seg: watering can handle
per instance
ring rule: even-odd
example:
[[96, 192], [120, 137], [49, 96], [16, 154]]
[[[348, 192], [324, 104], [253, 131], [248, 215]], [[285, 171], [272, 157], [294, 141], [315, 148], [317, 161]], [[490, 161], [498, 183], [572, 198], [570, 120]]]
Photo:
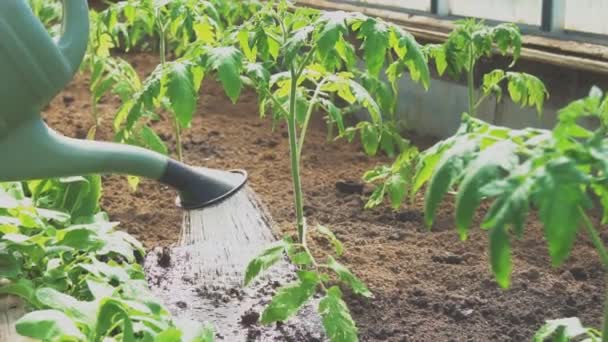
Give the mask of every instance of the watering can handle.
[[87, 47], [89, 36], [89, 17], [87, 0], [63, 0], [63, 21], [62, 36], [58, 42], [58, 46], [63, 55], [66, 59], [73, 73], [77, 71], [84, 57]]

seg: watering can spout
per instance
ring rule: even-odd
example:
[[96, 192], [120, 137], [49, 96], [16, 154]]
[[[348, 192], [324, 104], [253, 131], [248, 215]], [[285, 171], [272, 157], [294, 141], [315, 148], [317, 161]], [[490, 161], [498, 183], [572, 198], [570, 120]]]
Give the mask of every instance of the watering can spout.
[[35, 119], [21, 125], [0, 141], [0, 158], [3, 162], [0, 172], [0, 181], [18, 181], [48, 178], [58, 178], [100, 173], [105, 174], [112, 173], [139, 176], [159, 181], [179, 191], [179, 205], [185, 209], [197, 209], [216, 204], [230, 197], [241, 189], [247, 181], [247, 174], [243, 171], [228, 172], [203, 168], [195, 168], [175, 161], [161, 154], [135, 146], [112, 143], [74, 139], [63, 136], [50, 129], [41, 119]]
[[71, 68], [74, 74], [81, 63], [87, 48], [89, 27], [88, 10], [87, 2], [82, 0], [63, 0], [63, 33], [58, 43], [59, 48]]

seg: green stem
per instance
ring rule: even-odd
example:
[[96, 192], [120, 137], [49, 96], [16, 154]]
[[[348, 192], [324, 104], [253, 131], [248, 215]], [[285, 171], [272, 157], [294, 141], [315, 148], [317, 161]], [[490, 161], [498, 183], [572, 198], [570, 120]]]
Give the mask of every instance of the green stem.
[[328, 122], [327, 136], [326, 141], [329, 143], [333, 142], [334, 136], [334, 125], [332, 122]]
[[[160, 17], [159, 13], [157, 11], [157, 25], [159, 32], [159, 56], [162, 70], [164, 72], [166, 64], [166, 35], [165, 28]], [[176, 140], [176, 148], [179, 162], [184, 162], [183, 150], [181, 138], [181, 131], [180, 124], [175, 114], [173, 114], [173, 127]]]
[[318, 98], [321, 92], [321, 90], [326, 81], [324, 78], [317, 86], [315, 90], [306, 114], [305, 120], [302, 127], [299, 138], [298, 151], [298, 159], [301, 160], [301, 156], [304, 145], [307, 130]]
[[605, 269], [608, 270], [608, 251], [604, 245], [601, 237], [598, 232], [594, 227], [591, 221], [584, 210], [585, 209], [578, 207], [582, 218], [585, 225], [586, 230], [590, 238], [600, 257], [602, 263]]
[[468, 93], [469, 101], [469, 113], [472, 117], [476, 117], [475, 95], [474, 82], [474, 63], [473, 63], [468, 71], [467, 76]]
[[296, 214], [296, 223], [298, 234], [299, 242], [306, 246], [306, 231], [303, 204], [303, 195], [300, 174], [300, 165], [297, 134], [296, 109], [297, 83], [298, 76], [293, 65], [291, 67], [291, 89], [289, 114], [287, 118], [288, 125], [292, 177], [294, 189], [294, 198]]
[[184, 161], [182, 144], [181, 137], [181, 131], [180, 124], [177, 118], [177, 116], [173, 115], [173, 120], [174, 130], [176, 137], [176, 148], [178, 156], [178, 161], [183, 162]]
[[469, 113], [472, 117], [476, 117], [475, 96], [475, 91], [474, 74], [475, 64], [474, 47], [471, 43], [469, 50], [469, 56], [470, 60], [469, 67], [467, 71], [467, 82], [469, 102]]
[[[600, 235], [593, 225], [583, 208], [579, 207], [580, 213], [585, 225], [586, 230], [594, 246], [600, 257], [602, 263], [605, 269], [608, 270], [608, 251], [605, 246], [602, 240]], [[602, 342], [608, 342], [608, 298], [605, 300], [603, 316], [602, 335]]]

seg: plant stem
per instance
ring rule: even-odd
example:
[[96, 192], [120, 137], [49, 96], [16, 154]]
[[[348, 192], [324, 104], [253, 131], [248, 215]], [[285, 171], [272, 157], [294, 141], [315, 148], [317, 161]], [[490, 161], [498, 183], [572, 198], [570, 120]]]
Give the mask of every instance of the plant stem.
[[300, 173], [300, 165], [297, 134], [296, 109], [297, 83], [298, 76], [294, 66], [292, 64], [291, 69], [291, 89], [289, 114], [287, 119], [288, 123], [288, 128], [290, 148], [291, 167], [294, 190], [294, 198], [296, 214], [296, 223], [298, 234], [299, 242], [306, 246], [306, 231], [303, 206], [303, 197]]
[[467, 76], [468, 91], [469, 103], [469, 113], [472, 117], [476, 117], [475, 95], [474, 80], [474, 64], [473, 62], [468, 71]]
[[591, 221], [587, 215], [583, 208], [579, 207], [579, 211], [583, 220], [588, 234], [591, 240], [599, 255], [604, 268], [608, 271], [608, 251], [604, 245], [600, 235], [594, 227]]
[[[592, 242], [600, 257], [602, 263], [605, 269], [608, 270], [608, 251], [605, 246], [602, 240], [600, 235], [593, 225], [591, 221], [582, 207], [579, 207], [579, 211], [583, 220], [588, 234]], [[608, 342], [608, 298], [605, 299], [603, 318], [602, 333], [602, 342]]]
[[[156, 21], [159, 32], [159, 56], [162, 69], [164, 73], [166, 62], [166, 35], [165, 28], [160, 17], [160, 13], [157, 11], [156, 15], [157, 17]], [[173, 114], [173, 124], [174, 132], [176, 140], [176, 148], [178, 156], [178, 161], [183, 162], [184, 161], [182, 144], [181, 137], [181, 131], [180, 124], [175, 114]]]
[[298, 151], [298, 159], [301, 160], [301, 155], [304, 145], [307, 129], [309, 125], [317, 100], [321, 92], [321, 90], [324, 85], [326, 80], [324, 78], [317, 86], [314, 93], [307, 111], [304, 123], [303, 123], [299, 138]]
[[174, 130], [176, 137], [176, 147], [179, 161], [182, 162], [184, 161], [183, 154], [182, 144], [181, 139], [181, 131], [180, 124], [176, 116], [174, 114], [173, 116], [173, 120]]
[[327, 143], [331, 143], [333, 141], [334, 137], [334, 125], [332, 122], [328, 122], [327, 137], [326, 139]]
[[474, 47], [471, 43], [469, 50], [469, 56], [470, 60], [469, 67], [467, 71], [467, 82], [469, 102], [469, 113], [472, 117], [476, 117], [475, 96], [475, 89], [474, 76], [475, 62]]

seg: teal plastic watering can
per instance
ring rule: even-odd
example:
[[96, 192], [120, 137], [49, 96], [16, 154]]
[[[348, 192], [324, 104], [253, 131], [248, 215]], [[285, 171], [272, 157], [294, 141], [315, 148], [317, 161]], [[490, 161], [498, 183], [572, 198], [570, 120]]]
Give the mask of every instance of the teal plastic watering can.
[[181, 206], [188, 209], [199, 208], [217, 203], [235, 193], [246, 183], [247, 176], [244, 171], [229, 172], [191, 167], [154, 152], [134, 146], [67, 138], [54, 131], [43, 122], [40, 112], [70, 81], [78, 69], [86, 51], [89, 33], [88, 5], [86, 0], [64, 0], [63, 33], [58, 42], [53, 39], [32, 12], [25, 0], [0, 0], [0, 181], [16, 181], [104, 173], [128, 174], [157, 180], [179, 190]]

